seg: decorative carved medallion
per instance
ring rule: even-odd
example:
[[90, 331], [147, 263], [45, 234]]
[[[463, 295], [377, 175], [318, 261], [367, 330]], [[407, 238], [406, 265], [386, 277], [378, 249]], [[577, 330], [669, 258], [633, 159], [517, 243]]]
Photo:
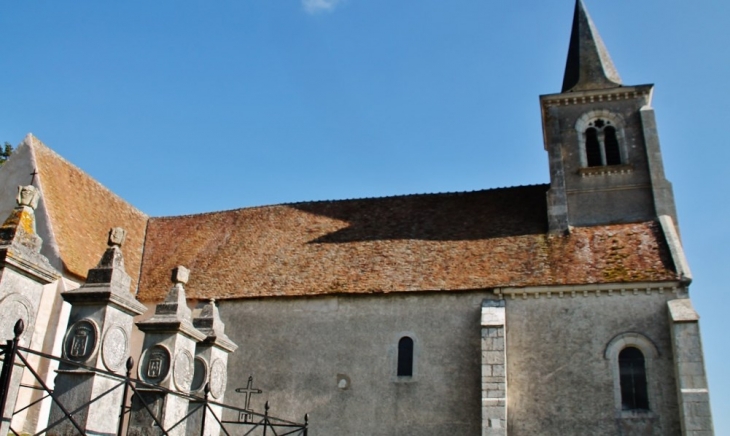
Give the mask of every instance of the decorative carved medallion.
[[128, 351], [128, 339], [126, 331], [120, 326], [112, 326], [106, 331], [102, 344], [102, 359], [104, 364], [109, 370], [114, 372], [120, 369], [124, 365]]
[[193, 379], [192, 377], [191, 391], [197, 391], [201, 390], [204, 386], [207, 380], [208, 374], [207, 362], [203, 358], [199, 357], [195, 357], [194, 362]]
[[180, 350], [175, 357], [173, 372], [173, 376], [174, 382], [178, 390], [185, 392], [190, 390], [193, 377], [193, 356], [186, 350]]
[[98, 328], [92, 320], [88, 319], [84, 319], [74, 323], [68, 331], [64, 343], [64, 354], [67, 359], [78, 361], [85, 361], [89, 359], [96, 350], [98, 339]]
[[215, 359], [211, 365], [210, 374], [210, 392], [215, 399], [220, 398], [224, 394], [227, 382], [227, 371], [226, 366], [221, 359]]
[[170, 369], [170, 353], [167, 348], [161, 345], [155, 345], [145, 352], [140, 366], [139, 367], [139, 376], [145, 381], [152, 383], [161, 383], [167, 376]]
[[7, 340], [14, 339], [14, 327], [16, 322], [20, 319], [24, 321], [25, 329], [22, 338], [27, 339], [33, 330], [33, 326], [32, 311], [29, 309], [33, 306], [28, 299], [20, 294], [12, 293], [0, 300], [0, 340], [3, 344]]

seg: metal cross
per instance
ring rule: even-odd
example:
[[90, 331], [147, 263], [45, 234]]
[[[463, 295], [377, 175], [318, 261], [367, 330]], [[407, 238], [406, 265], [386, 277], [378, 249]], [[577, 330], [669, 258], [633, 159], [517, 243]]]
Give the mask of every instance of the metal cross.
[[38, 175], [37, 171], [38, 170], [34, 168], [32, 173], [30, 174], [32, 177], [32, 181], [31, 179], [30, 185], [33, 185], [35, 178], [36, 175]]
[[249, 375], [247, 386], [244, 388], [239, 388], [235, 389], [235, 392], [245, 394], [244, 403], [244, 409], [247, 412], [239, 412], [239, 421], [246, 422], [253, 419], [253, 415], [249, 412], [254, 412], [249, 408], [250, 404], [251, 396], [254, 394], [261, 394], [262, 390], [252, 387], [253, 383], [253, 377]]

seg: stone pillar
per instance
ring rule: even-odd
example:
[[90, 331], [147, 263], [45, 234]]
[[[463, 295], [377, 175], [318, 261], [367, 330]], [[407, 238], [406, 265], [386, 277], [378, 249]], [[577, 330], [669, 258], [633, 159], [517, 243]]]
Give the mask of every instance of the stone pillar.
[[[0, 341], [6, 341], [14, 337], [13, 329], [18, 319], [22, 319], [25, 325], [20, 344], [24, 346], [31, 346], [30, 341], [35, 328], [38, 310], [44, 285], [57, 280], [61, 276], [40, 253], [42, 240], [37, 234], [34, 211], [40, 198], [40, 192], [33, 186], [18, 187], [17, 206], [0, 228]], [[5, 408], [2, 412], [3, 419], [0, 423], [0, 435], [8, 434], [12, 414], [15, 409], [23, 368], [18, 358], [12, 373], [12, 380], [8, 391]]]
[[678, 401], [682, 431], [682, 435], [689, 436], [705, 436], [714, 434], [706, 376], [698, 321], [699, 317], [689, 299], [676, 299], [668, 302], [673, 353], [678, 394]]
[[[206, 335], [193, 327], [191, 310], [187, 306], [184, 287], [189, 278], [189, 272], [185, 267], [179, 266], [172, 271], [173, 286], [164, 301], [156, 306], [154, 317], [137, 323], [138, 329], [145, 333], [143, 351], [138, 364], [139, 378], [148, 383], [158, 385], [176, 392], [189, 393], [193, 377], [196, 343], [205, 339]], [[144, 400], [153, 410], [164, 428], [168, 430], [179, 422], [188, 412], [189, 399], [158, 391], [139, 388], [142, 399], [135, 395], [132, 400], [132, 411], [127, 435], [148, 435], [163, 434], [153, 424], [154, 422], [140, 400]], [[187, 422], [183, 421], [167, 433], [174, 436], [185, 435]]]
[[[204, 305], [200, 313], [193, 321], [193, 326], [206, 335], [205, 339], [197, 344], [192, 387], [193, 393], [201, 396], [205, 395], [204, 389], [207, 382], [209, 386], [209, 399], [219, 403], [223, 402], [227, 384], [227, 365], [228, 355], [238, 348], [224, 333], [224, 326], [214, 299]], [[206, 410], [205, 425], [204, 433], [200, 433], [200, 428], [202, 424], [202, 409], [190, 416], [188, 431], [189, 436], [204, 434], [206, 436], [219, 436], [221, 428], [217, 421], [222, 419], [222, 407], [210, 404], [210, 410]], [[201, 406], [201, 402], [190, 402], [189, 412]], [[217, 419], [212, 415], [211, 410], [215, 413]]]
[[[123, 375], [128, 354], [134, 316], [144, 313], [146, 307], [137, 301], [130, 292], [131, 277], [125, 272], [123, 255], [121, 249], [126, 232], [120, 228], [114, 228], [109, 231], [108, 246], [97, 266], [88, 272], [86, 283], [78, 289], [61, 293], [63, 298], [72, 305], [62, 351], [62, 357], [80, 364]], [[73, 415], [75, 421], [85, 430], [87, 435], [115, 435], [118, 428], [118, 422], [124, 387], [105, 393], [119, 384], [120, 380], [66, 363], [61, 363], [57, 372], [54, 392], [67, 410], [83, 409]], [[48, 424], [61, 423], [47, 431], [49, 435], [76, 434], [76, 429], [54, 402]], [[82, 406], [97, 398], [100, 398], [84, 408]]]
[[485, 300], [482, 304], [481, 322], [482, 378], [482, 436], [507, 436], [507, 391], [506, 366], [505, 304], [504, 300]]

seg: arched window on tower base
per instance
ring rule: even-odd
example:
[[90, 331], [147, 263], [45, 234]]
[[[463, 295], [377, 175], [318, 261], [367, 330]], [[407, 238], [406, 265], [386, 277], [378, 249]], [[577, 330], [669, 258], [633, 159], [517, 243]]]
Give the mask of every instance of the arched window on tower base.
[[643, 353], [638, 348], [632, 347], [625, 347], [619, 354], [618, 359], [620, 378], [620, 383], [622, 410], [649, 410], [645, 360]]
[[654, 363], [659, 356], [659, 351], [653, 341], [643, 334], [634, 332], [627, 332], [615, 336], [607, 345], [603, 356], [609, 361], [614, 381], [614, 394], [617, 417], [632, 419], [637, 417], [647, 417], [656, 416], [652, 410], [656, 401], [655, 395], [656, 391], [657, 375], [653, 370]]

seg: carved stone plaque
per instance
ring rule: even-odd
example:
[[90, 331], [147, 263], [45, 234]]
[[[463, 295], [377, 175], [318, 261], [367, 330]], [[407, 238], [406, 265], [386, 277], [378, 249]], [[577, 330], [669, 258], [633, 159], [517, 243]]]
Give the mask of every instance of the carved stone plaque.
[[203, 358], [199, 357], [195, 357], [194, 362], [193, 379], [192, 377], [191, 391], [197, 391], [201, 390], [204, 386], [208, 375], [207, 364]]
[[73, 324], [66, 334], [66, 338], [64, 344], [64, 353], [67, 359], [78, 361], [84, 361], [89, 359], [95, 351], [98, 339], [98, 329], [95, 323], [88, 319], [83, 319]]
[[36, 209], [40, 198], [40, 191], [35, 187], [31, 185], [26, 186], [18, 186], [18, 193], [16, 199], [18, 205], [31, 207], [32, 209]]
[[220, 398], [224, 394], [227, 382], [227, 371], [226, 366], [221, 359], [215, 359], [211, 365], [210, 373], [210, 390], [211, 394], [215, 399]]
[[146, 351], [139, 367], [139, 377], [145, 381], [152, 383], [161, 383], [167, 376], [170, 369], [170, 354], [166, 347], [159, 345], [155, 345]]
[[127, 334], [121, 326], [112, 326], [106, 331], [102, 344], [102, 359], [105, 366], [111, 371], [118, 371], [124, 364], [127, 356], [128, 348], [128, 339]]
[[181, 391], [186, 392], [190, 390], [193, 377], [193, 356], [186, 350], [180, 350], [175, 357], [173, 372], [173, 377], [176, 387]]
[[110, 229], [108, 239], [108, 246], [121, 246], [124, 242], [126, 236], [126, 232], [123, 228], [119, 227], [114, 228]]

